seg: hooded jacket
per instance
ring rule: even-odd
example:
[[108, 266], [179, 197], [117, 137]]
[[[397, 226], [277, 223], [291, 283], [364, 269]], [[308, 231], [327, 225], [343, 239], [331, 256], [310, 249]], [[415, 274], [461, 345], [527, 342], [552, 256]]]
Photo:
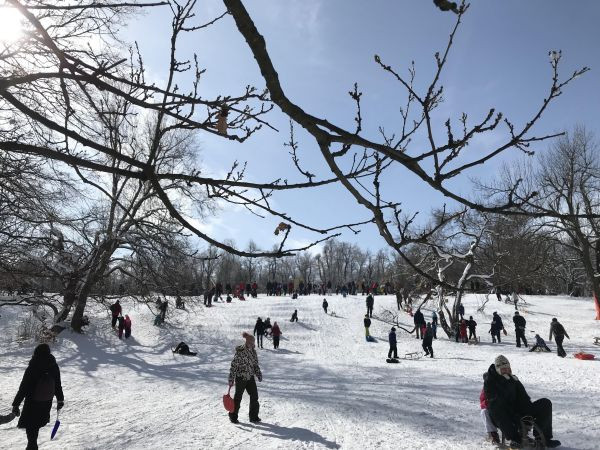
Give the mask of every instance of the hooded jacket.
[[232, 361], [229, 376], [229, 382], [233, 383], [237, 377], [246, 380], [250, 380], [253, 376], [257, 376], [258, 380], [262, 381], [262, 374], [258, 364], [258, 359], [256, 351], [254, 348], [249, 348], [244, 344], [236, 347], [236, 352]]

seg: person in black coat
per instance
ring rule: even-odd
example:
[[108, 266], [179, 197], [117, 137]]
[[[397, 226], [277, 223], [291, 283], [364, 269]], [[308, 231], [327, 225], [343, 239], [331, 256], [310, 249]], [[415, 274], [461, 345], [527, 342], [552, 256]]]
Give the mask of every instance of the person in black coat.
[[368, 314], [370, 318], [372, 318], [374, 303], [374, 299], [373, 295], [369, 293], [366, 298], [367, 314]]
[[259, 316], [258, 318], [254, 328], [254, 333], [253, 333], [256, 337], [256, 343], [257, 347], [263, 348], [263, 338], [265, 329], [264, 324], [261, 318]]
[[[64, 406], [64, 399], [59, 368], [47, 344], [40, 344], [35, 349], [33, 355], [25, 372], [18, 391], [12, 404], [14, 414], [19, 417], [18, 428], [25, 428], [28, 441], [27, 450], [38, 450], [37, 441], [40, 428], [48, 424], [50, 420], [50, 411], [52, 406], [53, 398], [57, 397], [57, 411]], [[22, 412], [18, 409], [24, 399], [25, 401]]]
[[298, 315], [297, 310], [295, 310], [292, 315], [291, 320], [290, 318], [290, 322], [298, 322]]
[[421, 338], [422, 339], [423, 338], [423, 334], [421, 331], [421, 327], [426, 324], [423, 314], [419, 308], [415, 313], [413, 318], [416, 330], [416, 337], [417, 339]]
[[433, 358], [433, 351], [432, 346], [433, 336], [433, 332], [432, 328], [431, 323], [427, 323], [426, 330], [424, 334], [422, 345], [422, 347], [425, 352], [425, 356], [430, 355], [431, 358]]
[[562, 357], [566, 357], [566, 353], [562, 345], [565, 336], [570, 339], [570, 338], [565, 329], [558, 321], [557, 318], [553, 318], [551, 323], [549, 340], [551, 341], [554, 334], [557, 347], [557, 352], [558, 356]]
[[323, 299], [323, 301], [322, 306], [325, 313], [327, 314], [328, 303], [326, 299]]
[[515, 326], [516, 340], [516, 347], [521, 347], [521, 339], [523, 342], [525, 347], [529, 347], [525, 336], [526, 320], [523, 316], [520, 315], [518, 311], [516, 311], [513, 318], [513, 322]]
[[364, 323], [365, 330], [365, 334], [367, 339], [370, 337], [370, 333], [369, 329], [371, 325], [371, 321], [368, 315], [365, 315], [363, 323]]
[[471, 315], [466, 323], [469, 331], [469, 334], [468, 339], [475, 338], [473, 339], [477, 340], [476, 331], [477, 323], [473, 318]]
[[398, 359], [397, 342], [396, 334], [395, 330], [396, 331], [395, 327], [392, 327], [388, 339], [390, 348], [388, 354], [388, 359], [392, 358], [392, 354], [394, 359]]
[[513, 375], [508, 359], [502, 355], [499, 355], [483, 376], [485, 397], [488, 403], [488, 410], [493, 423], [503, 432], [504, 436], [519, 448], [521, 444], [521, 422], [524, 417], [529, 416], [533, 417], [540, 430], [543, 434], [546, 441], [546, 447], [553, 448], [559, 446], [561, 441], [552, 440], [552, 404], [549, 399], [543, 398], [532, 402], [524, 387], [517, 377]]
[[492, 334], [493, 343], [496, 343], [496, 340], [499, 344], [501, 341], [500, 332], [505, 329], [504, 328], [503, 323], [501, 318], [496, 311], [495, 313], [494, 311], [491, 325], [490, 330], [491, 336]]

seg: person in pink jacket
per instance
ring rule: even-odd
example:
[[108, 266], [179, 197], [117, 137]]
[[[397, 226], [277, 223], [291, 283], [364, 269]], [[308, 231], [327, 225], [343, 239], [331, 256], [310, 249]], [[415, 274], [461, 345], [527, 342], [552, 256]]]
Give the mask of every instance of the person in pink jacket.
[[277, 322], [274, 322], [273, 326], [272, 327], [272, 333], [274, 349], [278, 349], [279, 345], [280, 337], [282, 333], [279, 326]]

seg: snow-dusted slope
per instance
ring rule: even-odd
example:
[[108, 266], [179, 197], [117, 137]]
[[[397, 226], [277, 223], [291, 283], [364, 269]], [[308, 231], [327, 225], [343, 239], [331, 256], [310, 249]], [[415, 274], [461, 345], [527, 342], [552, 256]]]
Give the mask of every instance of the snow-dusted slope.
[[[112, 330], [105, 312], [92, 313], [92, 324], [84, 336], [63, 331], [53, 349], [62, 371], [66, 405], [61, 415], [62, 426], [55, 441], [49, 442], [50, 426], [40, 430], [41, 449], [125, 448], [129, 449], [328, 448], [359, 449], [383, 448], [430, 449], [458, 448], [463, 449], [488, 448], [480, 422], [478, 397], [482, 384], [482, 375], [500, 352], [507, 356], [532, 398], [549, 397], [554, 405], [554, 434], [567, 448], [588, 449], [600, 447], [600, 361], [579, 361], [571, 355], [579, 349], [595, 352], [600, 359], [600, 348], [592, 345], [592, 336], [600, 336], [600, 324], [593, 321], [593, 305], [590, 300], [528, 296], [524, 314], [528, 322], [527, 336], [533, 340], [533, 330], [547, 338], [551, 318], [556, 315], [573, 338], [564, 345], [570, 357], [561, 360], [555, 354], [533, 353], [515, 347], [511, 307], [491, 299], [483, 315], [473, 314], [482, 297], [468, 296], [465, 301], [466, 313], [475, 315], [483, 342], [477, 346], [449, 342], [440, 330], [434, 344], [435, 358], [386, 364], [388, 324], [374, 319], [370, 332], [379, 342], [365, 343], [362, 321], [365, 311], [365, 297], [328, 297], [329, 309], [338, 316], [325, 315], [321, 307], [322, 297], [313, 296], [297, 299], [264, 296], [244, 302], [216, 303], [212, 309], [190, 304], [188, 311], [170, 309], [166, 326], [154, 328], [150, 311], [145, 307], [135, 308], [124, 299], [124, 311], [133, 318], [133, 337], [127, 342], [120, 342]], [[258, 353], [264, 379], [259, 385], [262, 425], [248, 424], [248, 396], [244, 396], [239, 425], [230, 424], [220, 398], [227, 390], [227, 377], [234, 346], [242, 343], [241, 332], [252, 331], [257, 315], [278, 322], [284, 332], [279, 351], [274, 351], [269, 340]], [[6, 325], [17, 311], [2, 307], [0, 322], [0, 414], [7, 414], [34, 345], [19, 345], [10, 338], [14, 331]], [[0, 449], [25, 448], [25, 432], [15, 429], [16, 421], [0, 427]], [[509, 332], [502, 345], [492, 344], [488, 332], [492, 311], [499, 311]], [[422, 349], [413, 335], [398, 332], [400, 354]], [[173, 355], [170, 348], [182, 339], [200, 354], [195, 358]], [[396, 306], [393, 296], [376, 296], [375, 314]], [[288, 322], [295, 308], [299, 310], [299, 323]], [[410, 325], [412, 318], [404, 314], [404, 322]]]

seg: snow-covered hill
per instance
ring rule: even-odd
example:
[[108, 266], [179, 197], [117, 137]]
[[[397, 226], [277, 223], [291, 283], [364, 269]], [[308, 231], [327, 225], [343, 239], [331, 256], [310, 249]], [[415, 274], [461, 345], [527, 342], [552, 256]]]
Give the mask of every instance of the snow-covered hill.
[[[572, 337], [565, 345], [569, 358], [559, 359], [555, 353], [533, 353], [515, 347], [512, 306], [490, 300], [484, 314], [474, 314], [483, 297], [472, 295], [465, 299], [466, 314], [475, 316], [482, 342], [477, 346], [450, 342], [440, 330], [434, 343], [435, 359], [403, 360], [398, 364], [386, 364], [388, 324], [374, 319], [371, 331], [377, 343], [365, 343], [362, 320], [365, 312], [365, 297], [328, 296], [329, 307], [337, 316], [325, 315], [321, 307], [322, 297], [283, 298], [262, 296], [244, 302], [216, 303], [211, 309], [189, 303], [187, 312], [170, 308], [165, 326], [155, 328], [149, 308], [122, 301], [133, 322], [133, 338], [119, 342], [104, 311], [91, 312], [92, 324], [84, 336], [63, 331], [53, 349], [62, 371], [66, 405], [61, 415], [62, 425], [56, 440], [49, 442], [50, 426], [40, 430], [41, 449], [229, 449], [332, 448], [355, 449], [465, 449], [488, 448], [480, 420], [478, 396], [482, 386], [482, 375], [500, 352], [508, 357], [532, 398], [547, 397], [553, 401], [555, 437], [563, 442], [563, 448], [587, 449], [600, 448], [600, 361], [579, 361], [571, 355], [580, 349], [600, 355], [600, 347], [592, 345], [592, 336], [600, 336], [600, 323], [593, 321], [593, 303], [588, 299], [527, 296], [523, 313], [528, 321], [527, 337], [533, 340], [534, 330], [547, 339], [551, 317], [557, 316]], [[275, 351], [267, 339], [258, 355], [265, 380], [259, 384], [262, 424], [254, 425], [247, 422], [248, 398], [244, 397], [238, 426], [230, 423], [222, 405], [234, 346], [242, 343], [241, 332], [251, 331], [258, 315], [278, 322], [284, 332], [279, 350]], [[18, 344], [14, 339], [15, 315], [23, 312], [2, 307], [0, 322], [0, 414], [7, 414], [34, 345]], [[25, 448], [25, 432], [15, 429], [16, 421], [0, 427], [0, 449]], [[502, 344], [492, 344], [488, 330], [492, 311], [500, 312], [509, 333]], [[400, 354], [421, 350], [419, 341], [400, 330], [398, 347]], [[170, 347], [183, 340], [199, 353], [197, 357], [173, 356]], [[375, 302], [375, 314], [396, 307], [393, 296], [377, 296]], [[294, 308], [299, 310], [299, 323], [288, 322]], [[408, 327], [412, 319], [405, 314], [402, 318]]]

